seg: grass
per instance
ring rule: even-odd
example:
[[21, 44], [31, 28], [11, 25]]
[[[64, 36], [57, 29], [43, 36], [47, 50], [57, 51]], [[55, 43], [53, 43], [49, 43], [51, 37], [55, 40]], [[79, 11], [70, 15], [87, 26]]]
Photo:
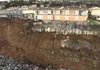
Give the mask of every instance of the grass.
[[88, 18], [90, 19], [87, 19], [91, 22], [87, 22], [87, 23], [92, 30], [95, 31], [100, 31], [100, 22], [96, 20]]
[[88, 22], [90, 26], [91, 25], [100, 25], [100, 22], [96, 20], [91, 19], [87, 19], [91, 22]]

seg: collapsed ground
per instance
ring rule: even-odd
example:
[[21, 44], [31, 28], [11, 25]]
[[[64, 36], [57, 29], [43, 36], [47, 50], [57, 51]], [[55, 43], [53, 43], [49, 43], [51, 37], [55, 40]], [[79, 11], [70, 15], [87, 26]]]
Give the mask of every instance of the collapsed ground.
[[[72, 70], [99, 70], [100, 68], [100, 42], [100, 37], [96, 36], [92, 36], [78, 35], [65, 35], [67, 36], [60, 35], [56, 35], [55, 37], [54, 33], [47, 33], [43, 32], [41, 33], [35, 32], [31, 32], [27, 34], [24, 28], [23, 24], [27, 22], [29, 20], [13, 19], [14, 20], [8, 19], [0, 19], [0, 54], [2, 54], [10, 56], [18, 60], [22, 60], [26, 62], [40, 63], [41, 64], [48, 65], [48, 64], [52, 65], [56, 67], [66, 68], [70, 68]], [[60, 43], [63, 41], [61, 40], [65, 40], [64, 44]], [[62, 46], [65, 45], [64, 47]]]

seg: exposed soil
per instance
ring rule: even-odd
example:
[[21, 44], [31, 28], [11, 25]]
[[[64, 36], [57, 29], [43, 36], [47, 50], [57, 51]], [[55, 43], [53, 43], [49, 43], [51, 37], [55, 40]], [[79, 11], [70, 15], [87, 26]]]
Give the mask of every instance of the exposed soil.
[[[56, 35], [56, 37], [54, 37], [53, 33], [47, 33], [43, 32], [41, 33], [35, 32], [31, 32], [28, 34], [25, 32], [23, 24], [29, 20], [13, 19], [0, 19], [0, 54], [8, 55], [9, 56], [14, 58], [18, 60], [22, 60], [26, 62], [30, 62], [43, 64], [45, 65], [50, 64], [56, 67], [69, 68], [72, 70], [99, 70], [100, 68], [100, 42], [100, 37], [95, 36], [73, 35], [65, 35], [67, 36], [60, 35]], [[78, 44], [78, 42], [75, 42], [76, 47], [78, 46], [83, 48], [79, 49], [77, 49], [70, 47], [66, 47], [62, 48], [61, 45], [61, 40], [67, 38], [65, 37], [69, 37], [70, 40], [79, 41], [85, 41], [90, 44], [87, 49], [85, 46], [85, 45]]]

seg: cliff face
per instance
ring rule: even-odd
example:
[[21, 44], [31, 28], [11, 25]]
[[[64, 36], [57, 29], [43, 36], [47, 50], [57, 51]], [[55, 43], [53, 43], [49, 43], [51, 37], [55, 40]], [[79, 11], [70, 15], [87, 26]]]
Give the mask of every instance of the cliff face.
[[[4, 54], [12, 57], [18, 60], [22, 60], [27, 62], [31, 61], [29, 62], [44, 64], [50, 64], [59, 67], [69, 68], [73, 70], [98, 70], [100, 69], [99, 67], [100, 61], [99, 63], [100, 57], [100, 45], [99, 47], [100, 38], [95, 36], [85, 36], [67, 35], [68, 36], [57, 35], [55, 38], [54, 35], [51, 33], [44, 33], [46, 32], [41, 33], [35, 32], [31, 32], [27, 34], [23, 25], [24, 25], [25, 21], [26, 23], [27, 21], [16, 19], [11, 20], [5, 19], [1, 19], [0, 22], [0, 54]], [[66, 47], [61, 47], [61, 41], [68, 38], [69, 38], [66, 44]]]

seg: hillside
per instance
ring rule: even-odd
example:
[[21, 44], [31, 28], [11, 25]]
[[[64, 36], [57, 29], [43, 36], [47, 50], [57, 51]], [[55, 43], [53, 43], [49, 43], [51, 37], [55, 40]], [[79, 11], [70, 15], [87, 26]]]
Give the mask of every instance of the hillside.
[[24, 23], [28, 22], [28, 20], [14, 19], [0, 19], [0, 53], [1, 54], [7, 55], [16, 59], [20, 61], [25, 61], [25, 63], [30, 62], [32, 62], [38, 64], [48, 65], [48, 64], [52, 65], [56, 67], [66, 68], [70, 68], [72, 70], [99, 70], [100, 68], [100, 42], [100, 37], [95, 36], [77, 35], [65, 35], [67, 36], [59, 35], [54, 35], [54, 33], [49, 33], [41, 32], [43, 33], [28, 31], [30, 32], [26, 33], [25, 29], [23, 25], [24, 25]]

